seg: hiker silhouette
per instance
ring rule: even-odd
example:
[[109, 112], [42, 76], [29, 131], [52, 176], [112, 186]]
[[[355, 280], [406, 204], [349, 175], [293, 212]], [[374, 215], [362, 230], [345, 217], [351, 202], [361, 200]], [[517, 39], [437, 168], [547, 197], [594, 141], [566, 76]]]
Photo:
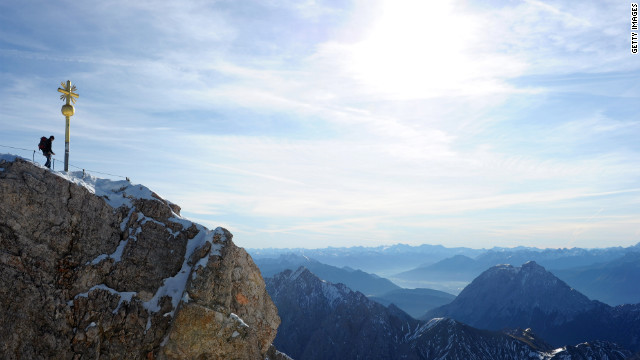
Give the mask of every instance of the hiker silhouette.
[[52, 151], [52, 143], [55, 138], [52, 134], [47, 140], [47, 138], [43, 136], [40, 141], [39, 146], [39, 148], [47, 159], [45, 165], [47, 168], [51, 168], [51, 156], [56, 154]]

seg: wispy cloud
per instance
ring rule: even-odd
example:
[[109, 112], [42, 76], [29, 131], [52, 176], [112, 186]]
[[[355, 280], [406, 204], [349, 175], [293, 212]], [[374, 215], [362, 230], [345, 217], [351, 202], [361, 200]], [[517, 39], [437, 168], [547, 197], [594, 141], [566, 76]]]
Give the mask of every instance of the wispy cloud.
[[[335, 2], [315, 0], [295, 2], [281, 0], [234, 2], [190, 0], [180, 3], [110, 0], [98, 4], [38, 1], [0, 4], [0, 57], [2, 61], [0, 95], [0, 142], [12, 145], [29, 144], [44, 131], [62, 135], [60, 104], [55, 89], [61, 80], [72, 79], [81, 95], [72, 124], [72, 159], [83, 166], [95, 165], [107, 173], [122, 174], [149, 186], [182, 206], [184, 212], [212, 226], [223, 225], [244, 236], [246, 246], [259, 247], [266, 237], [272, 246], [286, 246], [302, 241], [304, 246], [397, 242], [420, 243], [429, 238], [479, 246], [516, 244], [555, 246], [572, 240], [577, 245], [597, 244], [607, 230], [615, 231], [621, 244], [639, 241], [634, 221], [640, 167], [637, 140], [640, 130], [633, 107], [638, 94], [639, 64], [628, 50], [628, 5], [613, 1], [587, 1], [577, 11], [574, 5], [541, 1], [473, 3], [454, 1], [431, 3], [416, 0]], [[77, 21], [61, 23], [64, 14]], [[599, 209], [605, 209], [595, 218], [588, 217]]]

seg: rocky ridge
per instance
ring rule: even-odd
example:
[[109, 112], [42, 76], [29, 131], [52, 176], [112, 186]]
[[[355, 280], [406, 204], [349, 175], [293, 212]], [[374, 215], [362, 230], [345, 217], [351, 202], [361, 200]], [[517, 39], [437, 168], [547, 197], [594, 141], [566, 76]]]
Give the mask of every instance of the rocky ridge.
[[178, 206], [162, 199], [147, 188], [124, 181], [109, 181], [86, 176], [82, 172], [66, 174], [53, 172], [20, 158], [0, 155], [0, 307], [0, 351], [6, 359], [76, 359], [91, 358], [114, 359], [247, 359], [284, 358], [271, 345], [280, 321], [275, 307], [266, 291], [262, 276], [249, 255], [233, 243], [231, 234], [223, 228], [211, 230], [182, 218]]

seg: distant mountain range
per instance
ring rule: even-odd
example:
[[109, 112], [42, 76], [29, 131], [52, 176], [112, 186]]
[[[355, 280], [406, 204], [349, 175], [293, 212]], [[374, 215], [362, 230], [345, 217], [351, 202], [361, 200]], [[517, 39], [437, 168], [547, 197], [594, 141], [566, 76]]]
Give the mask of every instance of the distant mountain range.
[[[438, 245], [424, 245], [420, 246], [398, 245], [383, 247], [367, 247], [308, 249], [248, 249], [249, 253], [268, 276], [286, 269], [278, 266], [269, 269], [269, 259], [278, 259], [281, 255], [305, 258], [345, 270], [356, 269], [383, 277], [404, 288], [427, 288], [444, 291], [455, 295], [485, 270], [495, 265], [504, 264], [518, 265], [530, 261], [534, 261], [548, 269], [570, 285], [590, 297], [614, 306], [626, 303], [640, 303], [640, 284], [636, 280], [640, 271], [640, 243], [634, 246], [591, 249], [572, 248], [568, 249], [540, 249], [527, 247], [486, 249], [448, 248]], [[358, 288], [358, 283], [367, 284], [358, 280], [347, 285], [368, 295], [380, 296], [385, 292], [381, 287]], [[287, 268], [296, 269], [299, 265], [308, 266], [303, 261], [292, 261]], [[344, 278], [335, 278], [327, 279], [324, 273], [321, 277], [333, 282], [345, 282]], [[313, 272], [320, 273], [323, 271], [313, 268]], [[282, 260], [271, 260], [277, 262]]]
[[630, 252], [640, 252], [640, 242], [634, 246], [587, 249], [580, 248], [542, 249], [527, 247], [480, 249], [474, 249], [463, 247], [448, 248], [441, 245], [423, 245], [415, 246], [400, 244], [390, 246], [337, 248], [333, 247], [318, 249], [307, 249], [301, 248], [279, 249], [272, 248], [260, 249], [246, 249], [253, 259], [270, 258], [276, 258], [283, 254], [295, 254], [312, 258], [322, 263], [338, 267], [349, 267], [371, 273], [375, 273], [386, 277], [413, 269], [434, 264], [442, 260], [459, 255], [463, 255], [485, 264], [479, 268], [483, 269], [500, 264], [521, 264], [527, 261], [533, 260], [549, 269], [563, 269], [583, 266], [610, 261], [623, 256]]
[[404, 311], [416, 318], [423, 315], [429, 310], [451, 302], [456, 296], [441, 291], [429, 289], [403, 289], [389, 281], [376, 275], [353, 269], [347, 267], [341, 268], [321, 263], [308, 257], [296, 254], [282, 254], [275, 258], [259, 258], [255, 260], [264, 277], [269, 277], [286, 270], [294, 270], [302, 266], [307, 268], [321, 279], [337, 284], [341, 283], [354, 290], [362, 293], [379, 303], [385, 305], [394, 304]]
[[640, 350], [640, 304], [612, 307], [600, 302], [591, 300], [534, 262], [528, 262], [520, 267], [514, 267], [510, 265], [497, 265], [485, 271], [462, 291], [451, 303], [429, 311], [424, 319], [443, 316], [452, 318], [478, 328], [488, 329], [521, 328], [531, 328], [540, 336], [555, 346], [584, 341], [605, 340], [617, 343], [626, 348], [636, 351]]
[[[433, 264], [426, 265], [391, 276], [391, 280], [398, 284], [405, 285], [438, 287], [433, 285], [433, 281], [447, 282], [465, 285], [490, 267], [501, 264], [521, 264], [531, 260], [544, 266], [568, 284], [592, 298], [613, 305], [640, 302], [640, 247], [636, 246], [627, 248], [585, 249], [558, 249], [534, 250], [530, 249], [512, 250], [491, 250], [474, 258], [463, 255], [456, 255]], [[448, 286], [447, 291], [457, 294], [456, 290]]]
[[630, 252], [623, 256], [610, 261], [591, 265], [557, 270], [551, 269], [550, 271], [560, 278], [592, 299], [597, 299], [610, 305], [632, 304], [640, 302], [640, 252]]
[[288, 270], [266, 279], [267, 290], [277, 307], [282, 321], [274, 345], [295, 359], [443, 359], [460, 360], [465, 359], [545, 360], [558, 359], [571, 360], [576, 359], [609, 360], [630, 358], [631, 353], [613, 344], [600, 341], [554, 349], [538, 338], [529, 330], [506, 333], [486, 330], [479, 330], [454, 320], [441, 318], [424, 321], [414, 319], [393, 305], [386, 307], [371, 300], [361, 293], [352, 291], [344, 285], [323, 281], [304, 267], [294, 271]]
[[430, 310], [449, 303], [455, 299], [454, 295], [441, 291], [430, 289], [419, 288], [415, 289], [397, 289], [381, 295], [368, 298], [386, 306], [393, 304], [415, 318], [419, 318], [425, 314]]
[[483, 263], [464, 255], [456, 255], [452, 257], [444, 259], [436, 263], [422, 266], [394, 275], [393, 278], [411, 281], [419, 281], [437, 279], [451, 281], [460, 281], [469, 282], [488, 267]]
[[275, 258], [258, 258], [254, 259], [255, 263], [259, 267], [263, 277], [269, 277], [286, 270], [295, 270], [302, 266], [307, 268], [319, 277], [324, 280], [336, 283], [342, 283], [355, 290], [359, 291], [368, 296], [378, 296], [401, 288], [387, 279], [358, 270], [347, 267], [340, 268], [322, 263], [309, 257], [297, 254], [282, 254]]
[[461, 247], [457, 248], [448, 248], [441, 245], [427, 245], [413, 246], [402, 244], [390, 246], [368, 247], [331, 248], [317, 249], [246, 249], [255, 261], [264, 258], [276, 258], [283, 254], [294, 254], [311, 258], [323, 263], [341, 268], [345, 266], [367, 272], [386, 276], [408, 270], [424, 264], [434, 263], [440, 260], [459, 254], [474, 257], [487, 251], [483, 249], [474, 249]]
[[455, 255], [432, 264], [428, 264], [397, 274], [395, 277], [409, 279], [421, 279], [427, 276], [443, 275], [450, 279], [473, 279], [481, 272], [492, 266], [503, 264], [522, 264], [528, 261], [534, 261], [548, 269], [567, 269], [585, 267], [600, 263], [613, 261], [629, 254], [640, 254], [640, 247], [636, 246], [627, 248], [583, 249], [576, 248], [570, 249], [547, 249], [543, 250], [527, 248], [519, 250], [504, 249], [500, 250], [490, 250], [483, 253], [474, 258], [464, 255]]

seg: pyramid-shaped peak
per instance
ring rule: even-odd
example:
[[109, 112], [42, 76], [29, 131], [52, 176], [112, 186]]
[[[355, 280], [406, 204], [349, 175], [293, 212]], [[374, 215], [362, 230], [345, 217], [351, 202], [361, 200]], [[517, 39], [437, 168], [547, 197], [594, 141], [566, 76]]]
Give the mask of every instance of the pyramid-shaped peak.
[[528, 261], [521, 266], [522, 270], [539, 270], [546, 271], [546, 269], [542, 266], [538, 264], [534, 261]]
[[289, 280], [294, 281], [300, 278], [300, 277], [305, 278], [311, 276], [316, 276], [310, 272], [306, 267], [302, 266], [301, 266], [295, 271], [291, 271], [289, 275]]

